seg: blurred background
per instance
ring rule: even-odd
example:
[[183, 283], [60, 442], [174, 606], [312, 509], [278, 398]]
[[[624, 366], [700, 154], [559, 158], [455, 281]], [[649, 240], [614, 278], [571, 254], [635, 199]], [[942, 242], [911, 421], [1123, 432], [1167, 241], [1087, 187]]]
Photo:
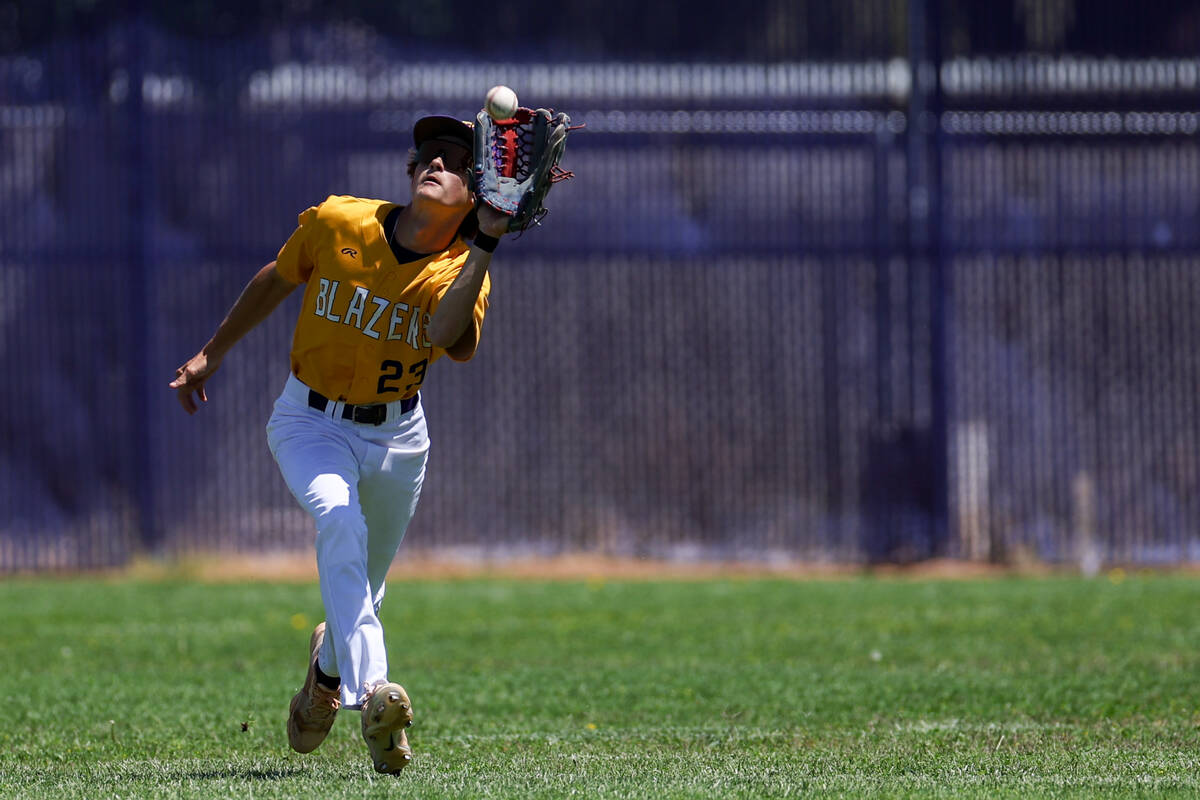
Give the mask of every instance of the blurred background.
[[405, 161], [413, 120], [430, 112], [470, 117], [494, 83], [512, 85], [525, 105], [557, 107], [587, 128], [571, 136], [563, 164], [579, 177], [554, 188], [544, 226], [500, 248], [481, 351], [469, 365], [438, 362], [422, 392], [434, 445], [423, 501], [402, 551], [474, 558], [586, 553], [688, 560], [872, 563], [944, 558], [1079, 565], [1180, 563], [1200, 556], [1200, 151], [1200, 8], [1195, 1], [1037, 0], [766, 0], [756, 3], [528, 2], [511, 11], [467, 0], [311, 2], [0, 0], [0, 570], [121, 566], [137, 556], [310, 549], [313, 528], [286, 490], [266, 446], [263, 427], [284, 380], [299, 292], [236, 348], [209, 386], [210, 404], [190, 419], [167, 388], [176, 367], [202, 345], [251, 275], [274, 257], [304, 209], [335, 193], [407, 201]]

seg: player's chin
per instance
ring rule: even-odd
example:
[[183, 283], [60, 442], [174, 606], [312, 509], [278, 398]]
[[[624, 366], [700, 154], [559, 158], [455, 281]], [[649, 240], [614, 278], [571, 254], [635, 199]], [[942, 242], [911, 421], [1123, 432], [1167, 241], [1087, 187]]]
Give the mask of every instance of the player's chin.
[[414, 191], [415, 196], [430, 198], [435, 198], [443, 192], [443, 187], [435, 181], [423, 181], [418, 183]]
[[440, 205], [451, 206], [459, 204], [459, 198], [455, 197], [455, 193], [439, 183], [432, 181], [418, 183], [414, 196], [428, 202]]
[[461, 210], [465, 215], [474, 207], [469, 196], [461, 196], [457, 193], [448, 191], [442, 187], [429, 184], [420, 184], [417, 189], [414, 198], [423, 202], [449, 209]]

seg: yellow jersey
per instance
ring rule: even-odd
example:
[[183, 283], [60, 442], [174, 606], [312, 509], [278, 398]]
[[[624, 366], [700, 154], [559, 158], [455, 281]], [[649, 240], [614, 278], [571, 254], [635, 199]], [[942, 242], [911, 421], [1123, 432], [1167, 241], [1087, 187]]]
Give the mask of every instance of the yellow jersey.
[[[298, 227], [278, 253], [275, 270], [288, 281], [307, 284], [291, 348], [291, 370], [297, 378], [326, 397], [354, 404], [389, 402], [416, 395], [429, 368], [446, 351], [431, 344], [427, 328], [439, 301], [458, 275], [468, 255], [468, 244], [457, 237], [447, 249], [401, 264], [389, 243], [384, 223], [397, 204], [347, 196], [333, 196], [299, 214]], [[466, 332], [478, 341], [490, 291], [490, 277], [486, 276], [474, 309], [473, 326]]]

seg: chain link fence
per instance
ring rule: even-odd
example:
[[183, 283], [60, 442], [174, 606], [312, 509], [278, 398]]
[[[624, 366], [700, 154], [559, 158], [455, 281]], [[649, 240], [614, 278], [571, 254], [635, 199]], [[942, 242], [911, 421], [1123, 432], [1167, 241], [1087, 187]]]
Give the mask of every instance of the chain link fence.
[[557, 106], [588, 127], [572, 137], [564, 163], [580, 177], [555, 188], [544, 227], [505, 245], [495, 260], [492, 304], [479, 354], [469, 365], [439, 363], [423, 394], [434, 443], [429, 480], [405, 548], [480, 558], [582, 551], [664, 558], [892, 562], [943, 556], [1004, 561], [1173, 563], [1196, 558], [1199, 354], [1200, 158], [1197, 147], [1200, 20], [1184, 3], [1103, 15], [1063, 0], [1022, 0], [994, 7], [869, 0], [849, 4], [771, 3], [709, 37], [676, 20], [619, 38], [620, 13], [571, 28], [576, 8], [520, 56], [463, 46], [451, 19], [470, 4], [450, 3], [427, 19], [253, 18], [244, 7], [201, 20], [187, 3], [152, 13], [98, 3], [52, 24], [30, 11], [0, 42], [0, 369], [0, 569], [77, 568], [123, 564], [135, 555], [307, 549], [313, 533], [276, 472], [262, 429], [286, 374], [296, 297], [240, 344], [210, 386], [210, 404], [188, 419], [166, 386], [177, 366], [203, 343], [248, 278], [280, 248], [301, 210], [336, 192], [405, 201], [405, 158], [412, 121], [429, 112], [471, 116], [488, 86], [506, 82], [529, 104]]

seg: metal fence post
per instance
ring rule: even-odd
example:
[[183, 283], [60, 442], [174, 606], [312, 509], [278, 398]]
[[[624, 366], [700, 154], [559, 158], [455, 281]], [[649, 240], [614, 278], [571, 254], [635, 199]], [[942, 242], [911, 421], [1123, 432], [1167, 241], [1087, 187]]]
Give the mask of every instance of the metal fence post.
[[153, 459], [154, 429], [151, 418], [152, 371], [150, 361], [151, 323], [154, 313], [150, 303], [150, 271], [148, 261], [148, 227], [146, 198], [150, 184], [150, 166], [145, 138], [146, 121], [143, 95], [148, 34], [141, 0], [129, 0], [132, 47], [128, 51], [129, 86], [127, 120], [126, 162], [128, 166], [128, 201], [130, 269], [133, 278], [130, 284], [131, 335], [130, 392], [130, 428], [134, 441], [134, 481], [140, 544], [143, 552], [155, 552], [161, 543], [157, 522], [155, 504], [156, 483]]
[[909, 0], [909, 60], [912, 79], [907, 127], [908, 253], [911, 298], [919, 288], [916, 278], [921, 270], [927, 274], [930, 319], [929, 364], [930, 417], [929, 460], [933, 492], [929, 536], [929, 555], [946, 555], [949, 543], [948, 427], [950, 415], [949, 347], [950, 281], [944, 264], [941, 244], [942, 230], [942, 186], [940, 120], [942, 105], [941, 83], [940, 8], [938, 0]]

